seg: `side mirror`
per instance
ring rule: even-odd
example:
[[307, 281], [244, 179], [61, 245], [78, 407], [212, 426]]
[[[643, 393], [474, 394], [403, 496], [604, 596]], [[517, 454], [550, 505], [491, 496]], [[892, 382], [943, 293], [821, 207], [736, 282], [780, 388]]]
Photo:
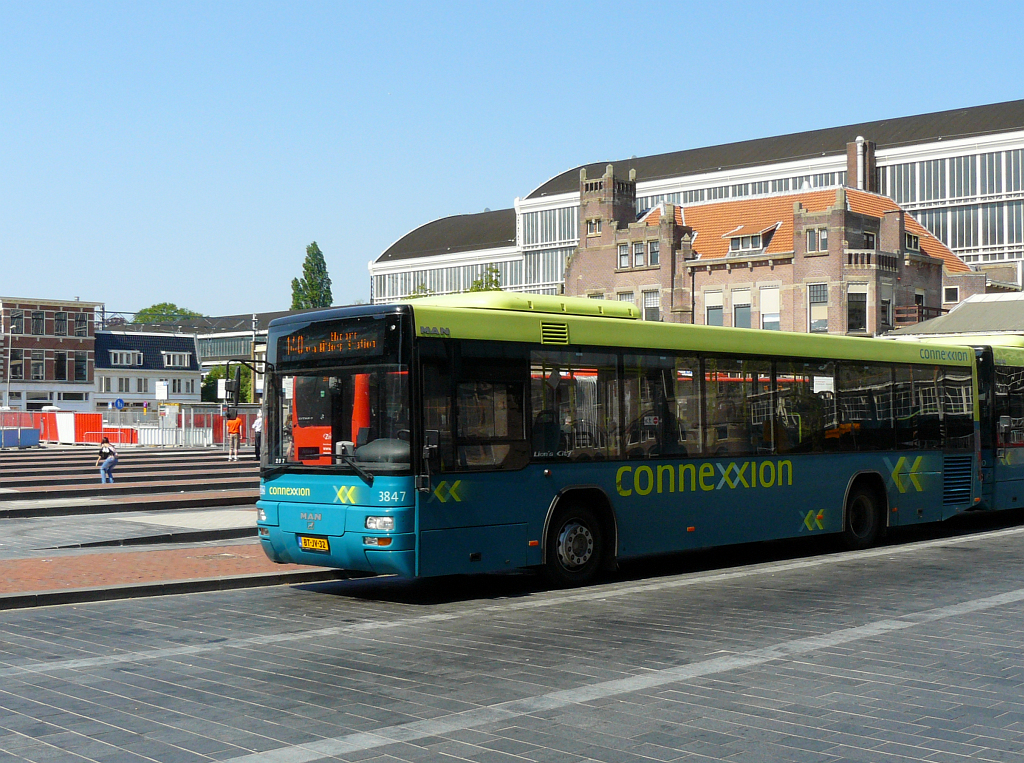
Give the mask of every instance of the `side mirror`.
[[230, 405], [238, 405], [240, 401], [241, 379], [241, 366], [236, 366], [234, 372], [234, 378], [228, 378], [225, 382], [225, 390], [227, 394], [227, 400]]

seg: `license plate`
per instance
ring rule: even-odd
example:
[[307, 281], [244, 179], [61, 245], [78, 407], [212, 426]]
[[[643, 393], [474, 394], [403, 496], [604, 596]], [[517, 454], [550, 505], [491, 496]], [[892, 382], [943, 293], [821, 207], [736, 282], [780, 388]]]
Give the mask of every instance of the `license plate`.
[[330, 553], [329, 543], [327, 538], [304, 536], [299, 536], [299, 545], [302, 550], [325, 553]]

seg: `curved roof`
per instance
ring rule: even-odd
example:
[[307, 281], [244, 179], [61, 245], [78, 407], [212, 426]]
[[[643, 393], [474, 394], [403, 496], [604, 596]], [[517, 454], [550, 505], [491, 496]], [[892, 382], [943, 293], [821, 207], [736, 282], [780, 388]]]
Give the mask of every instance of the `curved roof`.
[[516, 239], [516, 209], [504, 209], [474, 214], [458, 215], [439, 219], [425, 224], [407, 233], [376, 259], [377, 263], [430, 256], [514, 246]]
[[[650, 181], [699, 173], [747, 167], [845, 153], [846, 145], [860, 136], [876, 143], [879, 149], [934, 141], [989, 134], [1024, 128], [1024, 100], [1007, 102], [823, 129], [611, 162], [616, 168], [616, 173], [624, 176], [629, 169], [636, 169], [637, 181]], [[527, 199], [579, 191], [579, 169], [586, 168], [588, 177], [602, 176], [608, 161], [580, 166], [559, 174], [533, 191]]]

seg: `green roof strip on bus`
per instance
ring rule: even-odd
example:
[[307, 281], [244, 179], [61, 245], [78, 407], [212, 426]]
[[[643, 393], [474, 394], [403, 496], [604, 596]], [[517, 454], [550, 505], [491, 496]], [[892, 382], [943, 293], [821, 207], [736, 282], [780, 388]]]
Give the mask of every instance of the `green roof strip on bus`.
[[930, 343], [938, 343], [950, 345], [1017, 347], [1024, 348], [1024, 336], [1013, 334], [979, 334], [974, 335], [917, 336], [907, 340], [897, 339], [899, 341], [914, 341]]
[[996, 365], [1024, 367], [1024, 337], [1018, 335], [1002, 334], [988, 335], [945, 336], [935, 338], [921, 337], [920, 341], [931, 343], [941, 342], [950, 345], [979, 347], [990, 346], [993, 351], [993, 358]]
[[[413, 309], [417, 335], [470, 339], [541, 343], [546, 331], [550, 337], [556, 321], [566, 327], [569, 347], [594, 346], [637, 348], [647, 351], [700, 352], [747, 355], [839, 359], [868, 362], [896, 362], [964, 366], [973, 365], [974, 351], [962, 346], [841, 336], [641, 321], [607, 320], [607, 315], [577, 314], [568, 310], [597, 300], [505, 294], [494, 292], [419, 299], [409, 302]], [[536, 306], [522, 310], [514, 309], [518, 299]], [[567, 310], [555, 319], [551, 312], [561, 313], [562, 302]], [[618, 303], [605, 302], [605, 307]]]
[[496, 310], [548, 313], [567, 315], [636, 319], [640, 317], [639, 309], [632, 302], [625, 302], [584, 298], [526, 294], [496, 291], [484, 291], [423, 298], [415, 300], [414, 307], [421, 305], [434, 305], [455, 308], [470, 308]]

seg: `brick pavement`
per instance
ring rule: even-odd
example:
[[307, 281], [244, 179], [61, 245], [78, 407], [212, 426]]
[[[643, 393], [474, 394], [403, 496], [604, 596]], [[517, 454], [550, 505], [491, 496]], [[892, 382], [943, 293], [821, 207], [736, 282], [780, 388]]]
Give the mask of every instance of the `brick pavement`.
[[307, 570], [312, 568], [295, 565], [278, 565], [267, 559], [257, 541], [224, 545], [152, 550], [126, 550], [55, 555], [45, 558], [0, 560], [0, 595], [79, 588], [120, 587], [149, 583], [247, 575], [258, 575]]

